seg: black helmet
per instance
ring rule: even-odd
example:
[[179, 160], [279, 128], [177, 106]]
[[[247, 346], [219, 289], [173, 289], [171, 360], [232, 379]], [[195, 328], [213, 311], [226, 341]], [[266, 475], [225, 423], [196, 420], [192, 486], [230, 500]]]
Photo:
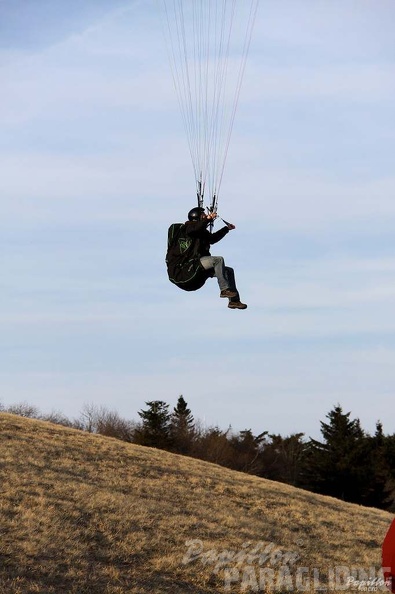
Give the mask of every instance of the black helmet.
[[192, 209], [191, 209], [188, 214], [188, 220], [191, 221], [199, 221], [201, 217], [201, 215], [206, 211], [202, 208], [200, 207], [196, 207]]

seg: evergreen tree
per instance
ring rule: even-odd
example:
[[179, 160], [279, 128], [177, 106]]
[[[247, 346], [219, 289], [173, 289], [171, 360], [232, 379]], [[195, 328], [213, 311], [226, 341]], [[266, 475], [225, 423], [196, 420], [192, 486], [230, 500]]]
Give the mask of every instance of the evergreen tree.
[[146, 402], [148, 409], [137, 412], [142, 420], [141, 426], [136, 429], [134, 441], [138, 444], [163, 449], [170, 449], [171, 444], [170, 425], [171, 414], [169, 412], [169, 405], [162, 401], [157, 400]]
[[359, 419], [350, 420], [350, 412], [344, 413], [338, 404], [327, 416], [329, 423], [321, 422], [321, 431], [324, 441], [322, 442], [312, 439], [308, 442], [305, 470], [305, 487], [311, 490], [343, 499], [351, 502], [360, 503], [363, 498], [362, 493], [366, 486], [364, 477], [366, 460], [365, 435], [361, 428]]
[[385, 503], [390, 493], [388, 486], [389, 472], [389, 468], [386, 453], [386, 438], [383, 432], [382, 424], [379, 421], [376, 425], [376, 431], [374, 436], [367, 436], [365, 446], [365, 459], [364, 464], [365, 474], [364, 489], [361, 495], [363, 504], [376, 507], [385, 507]]
[[384, 435], [382, 425], [379, 421], [376, 425], [376, 431], [374, 436], [368, 438], [368, 449], [366, 457], [366, 466], [368, 478], [366, 491], [363, 504], [390, 510], [395, 512], [395, 436]]
[[385, 457], [387, 464], [387, 473], [386, 492], [388, 495], [385, 501], [385, 508], [392, 512], [395, 512], [395, 434], [385, 436]]
[[182, 395], [178, 399], [176, 407], [174, 407], [170, 422], [170, 432], [174, 451], [181, 454], [189, 454], [191, 451], [193, 442], [195, 435], [195, 427], [194, 418], [191, 411]]
[[190, 429], [194, 428], [194, 418], [185, 400], [181, 394], [178, 399], [176, 407], [174, 407], [172, 415], [172, 423], [183, 428]]

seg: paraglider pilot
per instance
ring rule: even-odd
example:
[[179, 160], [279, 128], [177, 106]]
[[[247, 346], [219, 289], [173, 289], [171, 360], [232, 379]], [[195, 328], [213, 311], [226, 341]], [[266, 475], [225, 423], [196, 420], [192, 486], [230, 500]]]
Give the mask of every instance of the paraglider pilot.
[[235, 229], [234, 224], [228, 223], [221, 229], [211, 234], [206, 228], [217, 216], [215, 212], [206, 214], [204, 209], [200, 207], [196, 207], [188, 212], [188, 220], [185, 224], [187, 234], [195, 244], [196, 248], [196, 253], [200, 256], [200, 261], [204, 269], [217, 279], [220, 290], [220, 297], [229, 299], [228, 307], [232, 309], [246, 309], [247, 305], [241, 302], [239, 294], [236, 287], [234, 270], [226, 265], [222, 256], [212, 256], [210, 253], [210, 245], [214, 244], [221, 240], [229, 231]]

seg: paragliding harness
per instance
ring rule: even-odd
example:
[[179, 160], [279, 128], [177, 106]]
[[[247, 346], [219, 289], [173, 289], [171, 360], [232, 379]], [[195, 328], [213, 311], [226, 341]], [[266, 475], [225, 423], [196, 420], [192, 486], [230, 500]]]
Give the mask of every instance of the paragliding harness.
[[166, 262], [169, 280], [178, 287], [186, 291], [194, 291], [200, 289], [205, 283], [207, 279], [212, 276], [212, 271], [205, 270], [200, 261], [200, 257], [197, 251], [197, 242], [192, 239], [186, 232], [186, 225], [182, 223], [172, 223], [168, 230], [168, 242], [166, 258]]

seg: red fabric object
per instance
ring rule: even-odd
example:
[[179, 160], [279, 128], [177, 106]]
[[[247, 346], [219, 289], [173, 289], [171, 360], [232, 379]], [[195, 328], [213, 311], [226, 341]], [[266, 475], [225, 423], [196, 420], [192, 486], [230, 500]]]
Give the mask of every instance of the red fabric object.
[[389, 529], [384, 539], [382, 547], [382, 564], [385, 581], [386, 579], [386, 584], [390, 591], [395, 594], [395, 518], [391, 524]]

